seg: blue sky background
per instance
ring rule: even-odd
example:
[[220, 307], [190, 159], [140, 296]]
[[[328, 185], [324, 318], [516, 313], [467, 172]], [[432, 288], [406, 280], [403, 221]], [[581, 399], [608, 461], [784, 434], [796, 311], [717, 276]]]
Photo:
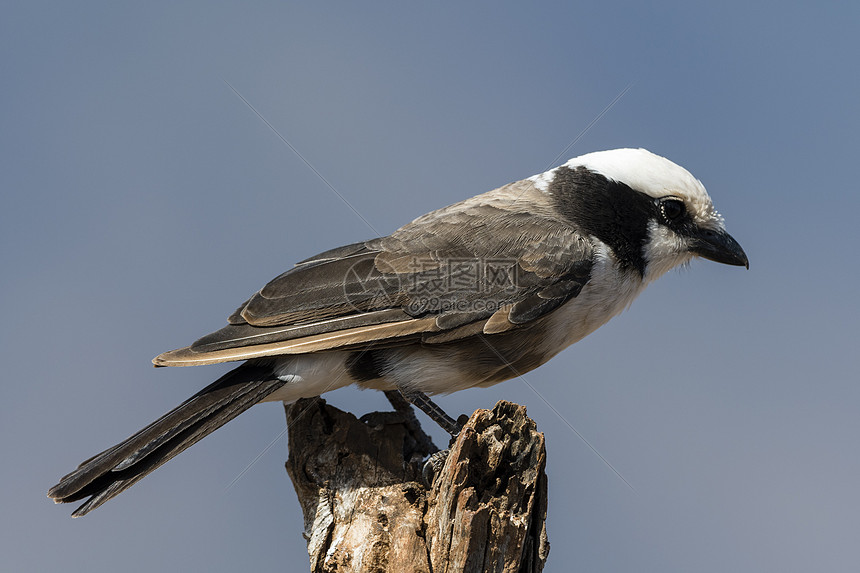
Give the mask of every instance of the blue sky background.
[[[522, 380], [440, 399], [453, 414], [490, 406], [502, 398], [525, 404], [548, 438], [551, 554], [547, 571], [848, 571], [860, 567], [858, 324], [858, 159], [860, 124], [860, 9], [856, 3], [731, 2], [449, 3], [182, 3], [47, 2], [7, 3], [0, 21], [0, 255], [3, 310], [0, 350], [4, 371], [0, 408], [2, 569], [10, 571], [306, 571], [299, 507], [285, 471], [284, 414], [279, 404], [259, 405], [87, 518], [74, 520], [44, 492], [78, 462], [125, 437], [213, 380], [227, 368], [152, 369], [150, 358], [218, 328], [241, 301], [292, 263], [329, 248], [390, 232], [420, 214], [544, 170], [629, 85], [631, 89], [557, 160], [613, 147], [641, 146], [675, 160], [703, 181], [752, 262], [750, 272], [703, 261], [658, 280], [625, 314]], [[223, 82], [228, 80], [367, 220], [362, 222]], [[326, 396], [333, 404], [359, 414], [386, 406], [381, 394], [345, 389]], [[636, 488], [633, 493], [566, 425], [570, 422]]]

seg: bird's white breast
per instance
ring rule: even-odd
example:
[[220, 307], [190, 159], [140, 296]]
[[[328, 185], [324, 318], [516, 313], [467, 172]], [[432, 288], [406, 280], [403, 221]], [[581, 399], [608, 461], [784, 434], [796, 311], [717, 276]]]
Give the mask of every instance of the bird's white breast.
[[553, 354], [577, 342], [597, 329], [627, 308], [642, 291], [646, 284], [636, 270], [622, 270], [609, 248], [598, 242], [594, 264], [591, 271], [591, 277], [578, 296], [567, 302], [549, 317], [550, 327], [547, 337], [547, 344], [555, 346]]

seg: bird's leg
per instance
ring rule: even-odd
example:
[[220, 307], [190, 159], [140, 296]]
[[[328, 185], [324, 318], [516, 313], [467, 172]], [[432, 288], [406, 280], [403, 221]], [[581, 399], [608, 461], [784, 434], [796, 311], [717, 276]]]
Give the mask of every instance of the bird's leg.
[[435, 478], [442, 469], [450, 453], [450, 449], [443, 450], [440, 450], [430, 455], [424, 463], [422, 471], [422, 477], [427, 487], [432, 487]]
[[[400, 388], [396, 391], [388, 391], [384, 393], [398, 412], [402, 412], [401, 408], [408, 408], [410, 415], [415, 419], [414, 412], [408, 404], [414, 405], [419, 408], [441, 427], [452, 436], [452, 442], [459, 434], [468, 418], [462, 415], [459, 420], [455, 421], [440, 407], [431, 400], [425, 393], [414, 390], [408, 390]], [[431, 488], [436, 475], [440, 472], [446, 461], [450, 451], [449, 449], [435, 451], [424, 463], [422, 475], [426, 485]]]
[[444, 430], [450, 434], [455, 439], [464, 425], [462, 421], [456, 421], [446, 414], [443, 409], [436, 404], [424, 393], [416, 390], [410, 390], [399, 388], [399, 392], [408, 402], [422, 410], [426, 414]]
[[403, 418], [404, 423], [407, 428], [413, 435], [418, 445], [418, 450], [425, 455], [429, 455], [440, 450], [433, 442], [430, 436], [423, 431], [410, 402], [406, 400], [398, 390], [384, 391], [386, 397], [399, 415]]

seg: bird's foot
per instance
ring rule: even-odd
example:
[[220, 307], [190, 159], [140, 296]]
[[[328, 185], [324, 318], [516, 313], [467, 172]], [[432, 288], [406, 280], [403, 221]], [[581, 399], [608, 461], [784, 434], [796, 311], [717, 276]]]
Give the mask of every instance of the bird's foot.
[[422, 470], [422, 474], [425, 484], [428, 488], [432, 487], [434, 479], [442, 469], [450, 453], [449, 449], [440, 450], [430, 455], [425, 462]]

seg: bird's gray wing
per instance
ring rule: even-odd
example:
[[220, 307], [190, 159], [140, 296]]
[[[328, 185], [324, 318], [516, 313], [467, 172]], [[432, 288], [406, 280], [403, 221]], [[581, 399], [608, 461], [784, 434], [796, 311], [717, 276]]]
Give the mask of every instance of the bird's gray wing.
[[426, 215], [385, 237], [335, 249], [306, 260], [271, 281], [235, 311], [225, 327], [196, 341], [191, 346], [161, 354], [152, 361], [159, 366], [199, 365], [261, 357], [397, 343], [418, 339], [427, 344], [451, 341], [481, 333], [493, 334], [516, 328], [540, 318], [578, 294], [589, 278], [593, 256], [593, 244], [568, 224], [542, 211], [500, 201], [492, 192]]

